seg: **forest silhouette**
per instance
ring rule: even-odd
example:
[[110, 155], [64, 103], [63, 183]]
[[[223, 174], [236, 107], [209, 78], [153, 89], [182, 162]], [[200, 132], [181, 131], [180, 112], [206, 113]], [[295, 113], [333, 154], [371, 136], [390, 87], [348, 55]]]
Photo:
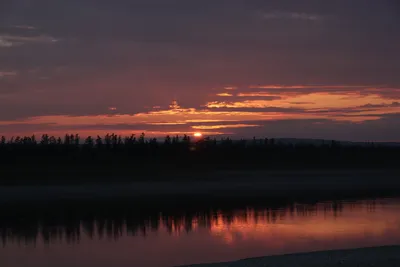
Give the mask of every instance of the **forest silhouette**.
[[67, 181], [92, 181], [96, 182], [111, 181], [118, 176], [126, 176], [128, 180], [166, 179], [179, 178], [181, 174], [196, 173], [218, 170], [288, 170], [311, 169], [365, 169], [398, 168], [399, 164], [400, 147], [383, 145], [378, 143], [355, 143], [345, 144], [335, 141], [327, 141], [320, 144], [292, 143], [285, 143], [272, 139], [233, 140], [229, 138], [213, 139], [208, 137], [195, 139], [188, 136], [167, 136], [162, 140], [144, 138], [146, 135], [124, 137], [113, 134], [82, 139], [76, 134], [58, 138], [44, 134], [38, 141], [35, 136], [25, 137], [15, 137], [7, 139], [3, 136], [0, 140], [0, 164], [1, 174], [0, 184], [16, 184], [29, 181], [36, 182], [52, 180]]

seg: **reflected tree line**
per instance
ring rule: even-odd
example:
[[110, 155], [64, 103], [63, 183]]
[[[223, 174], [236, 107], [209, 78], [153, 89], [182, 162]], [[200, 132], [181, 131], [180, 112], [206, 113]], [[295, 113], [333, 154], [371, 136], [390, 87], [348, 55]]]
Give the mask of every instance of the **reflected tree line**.
[[63, 176], [70, 178], [78, 172], [89, 179], [91, 173], [97, 177], [101, 175], [103, 180], [110, 175], [130, 173], [130, 179], [140, 179], [146, 175], [154, 177], [159, 177], [187, 170], [198, 172], [219, 169], [223, 170], [248, 169], [287, 169], [312, 168], [317, 169], [330, 168], [369, 168], [398, 167], [400, 147], [375, 144], [344, 144], [335, 141], [325, 142], [318, 144], [301, 144], [285, 143], [272, 139], [234, 140], [225, 137], [219, 140], [210, 138], [194, 139], [188, 136], [168, 136], [161, 140], [153, 138], [147, 139], [145, 135], [124, 137], [113, 134], [82, 139], [78, 134], [72, 135], [67, 134], [64, 138], [44, 135], [39, 138], [34, 136], [26, 137], [0, 138], [0, 165], [3, 172], [8, 171], [16, 178], [20, 174], [36, 172], [35, 180], [56, 174], [61, 181]]
[[353, 210], [367, 208], [369, 212], [375, 210], [375, 200], [351, 203], [346, 202], [334, 201], [324, 203], [302, 204], [272, 204], [267, 207], [259, 205], [250, 208], [245, 206], [234, 208], [226, 207], [182, 209], [168, 208], [160, 213], [156, 207], [136, 209], [134, 203], [108, 203], [93, 205], [78, 204], [40, 208], [2, 207], [0, 219], [0, 241], [4, 247], [8, 244], [33, 245], [39, 243], [49, 244], [61, 242], [78, 243], [83, 236], [90, 239], [105, 239], [116, 240], [123, 236], [146, 236], [152, 232], [164, 231], [171, 235], [178, 235], [192, 232], [199, 228], [208, 229], [219, 223], [228, 226], [235, 221], [272, 224], [284, 221], [291, 218], [324, 215], [340, 216], [343, 210], [351, 208]]

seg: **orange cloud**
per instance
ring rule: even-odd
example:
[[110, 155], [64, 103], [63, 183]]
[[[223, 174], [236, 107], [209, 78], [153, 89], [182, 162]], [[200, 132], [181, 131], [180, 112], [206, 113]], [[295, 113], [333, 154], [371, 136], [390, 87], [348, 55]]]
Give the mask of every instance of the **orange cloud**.
[[252, 85], [248, 87], [254, 89], [303, 89], [307, 88], [320, 89], [347, 89], [345, 88], [354, 89], [359, 88], [378, 87], [382, 87], [382, 85], [375, 86], [357, 85]]
[[272, 94], [265, 92], [246, 92], [244, 93], [240, 93], [236, 95], [239, 97], [277, 97], [279, 98], [280, 96]]
[[152, 123], [146, 123], [149, 125], [184, 125], [187, 123], [185, 122], [156, 122]]
[[225, 97], [229, 97], [234, 96], [232, 94], [228, 93], [218, 93], [217, 96]]
[[193, 129], [206, 129], [204, 130], [219, 129], [236, 128], [241, 128], [254, 127], [258, 127], [261, 125], [245, 124], [226, 124], [224, 125], [202, 125], [192, 126]]
[[[150, 111], [133, 114], [109, 114], [74, 116], [60, 115], [40, 116], [23, 119], [16, 121], [0, 121], [0, 125], [18, 125], [22, 124], [33, 125], [50, 125], [56, 127], [75, 129], [93, 127], [104, 128], [108, 129], [114, 125], [135, 126], [131, 129], [137, 129], [143, 126], [144, 132], [146, 125], [171, 126], [171, 130], [175, 131], [178, 127], [173, 126], [181, 125], [186, 127], [180, 127], [179, 131], [194, 129], [214, 130], [219, 129], [256, 127], [260, 121], [310, 119], [344, 121], [357, 123], [372, 120], [377, 120], [388, 114], [400, 113], [400, 104], [396, 99], [396, 94], [392, 97], [388, 95], [382, 96], [382, 91], [377, 88], [371, 88], [367, 90], [320, 92], [313, 92], [305, 94], [298, 94], [294, 92], [286, 92], [271, 94], [267, 92], [241, 92], [237, 94], [239, 98], [227, 93], [220, 93], [224, 95], [230, 95], [233, 101], [216, 101], [212, 99], [201, 108], [185, 108], [179, 105], [177, 101], [173, 101], [168, 109], [157, 108]], [[263, 88], [302, 88], [302, 86], [282, 86], [270, 85]], [[218, 122], [218, 125], [200, 125], [208, 122]], [[262, 97], [274, 97], [269, 99], [254, 99], [253, 96]], [[349, 86], [336, 85], [328, 88], [340, 88]], [[115, 111], [117, 107], [110, 107], [109, 110]], [[252, 125], [252, 121], [258, 121]], [[359, 86], [352, 86], [358, 89]], [[395, 92], [394, 88], [391, 92]]]
[[[260, 99], [254, 100], [253, 99], [233, 102], [219, 101], [212, 101], [207, 103], [205, 107], [212, 108], [264, 108], [268, 107], [289, 108], [299, 108], [311, 111], [316, 109], [341, 108], [357, 108], [364, 105], [374, 105], [389, 106], [393, 103], [393, 99], [386, 99], [376, 94], [371, 94], [365, 95], [357, 93], [328, 93], [324, 92], [322, 93], [313, 93], [305, 95], [303, 94], [298, 95], [282, 94], [282, 99], [276, 99], [266, 100]], [[244, 93], [240, 96], [246, 96], [263, 95], [265, 94], [252, 93]], [[392, 110], [400, 111], [397, 107], [392, 107]], [[268, 93], [264, 96], [270, 96]]]

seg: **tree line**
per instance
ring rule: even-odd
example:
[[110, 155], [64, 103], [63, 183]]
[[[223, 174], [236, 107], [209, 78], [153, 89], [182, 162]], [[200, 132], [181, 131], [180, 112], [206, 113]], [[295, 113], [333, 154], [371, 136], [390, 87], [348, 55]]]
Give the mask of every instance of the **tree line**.
[[45, 134], [39, 140], [35, 136], [15, 137], [8, 139], [2, 136], [0, 140], [0, 165], [33, 165], [37, 166], [50, 165], [100, 165], [104, 166], [115, 165], [131, 166], [137, 170], [142, 169], [147, 170], [161, 166], [165, 168], [182, 169], [194, 167], [230, 169], [241, 168], [274, 168], [309, 167], [317, 168], [332, 167], [398, 167], [400, 147], [392, 146], [384, 146], [372, 143], [368, 144], [344, 144], [334, 141], [324, 142], [317, 144], [284, 143], [271, 138], [244, 140], [234, 140], [227, 138], [216, 139], [207, 137], [196, 139], [186, 135], [182, 136], [167, 136], [161, 140], [154, 138], [145, 138], [144, 134], [137, 136], [133, 135], [126, 137], [114, 134], [110, 134], [82, 139], [78, 134], [71, 135], [67, 134], [64, 138], [56, 137]]

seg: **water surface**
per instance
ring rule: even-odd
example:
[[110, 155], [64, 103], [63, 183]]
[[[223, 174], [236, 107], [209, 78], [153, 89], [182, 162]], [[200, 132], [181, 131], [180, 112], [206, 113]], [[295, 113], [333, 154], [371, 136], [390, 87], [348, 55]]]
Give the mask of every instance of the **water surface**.
[[143, 202], [137, 201], [130, 203], [98, 204], [35, 207], [11, 207], [3, 208], [0, 217], [0, 238], [3, 246], [0, 250], [1, 266], [9, 267], [86, 266], [84, 267], [113, 266], [125, 267], [130, 266], [167, 267], [187, 264], [236, 260], [241, 258], [330, 249], [337, 249], [400, 244], [400, 199], [388, 199], [314, 202], [310, 203], [274, 203], [262, 201], [245, 205], [225, 205], [209, 207], [205, 205], [187, 205], [182, 208], [155, 205], [150, 208], [142, 208]]

